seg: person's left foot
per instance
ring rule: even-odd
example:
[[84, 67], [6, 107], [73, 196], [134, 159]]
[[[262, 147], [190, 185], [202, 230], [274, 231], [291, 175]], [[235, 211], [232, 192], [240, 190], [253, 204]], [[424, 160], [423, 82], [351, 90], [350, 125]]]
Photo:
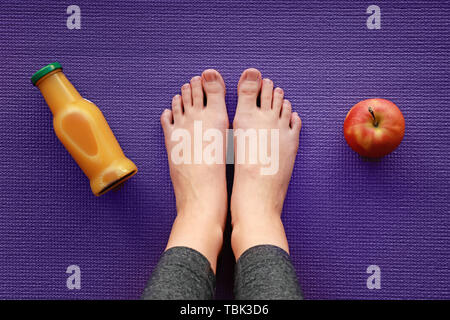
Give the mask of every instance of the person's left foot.
[[[211, 264], [213, 270], [215, 270], [217, 256], [222, 246], [223, 234], [227, 211], [227, 198], [225, 152], [226, 145], [225, 141], [226, 133], [229, 123], [225, 103], [225, 84], [220, 74], [215, 70], [210, 69], [204, 71], [202, 76], [193, 77], [190, 82], [183, 85], [181, 89], [181, 95], [174, 96], [172, 102], [172, 110], [167, 109], [161, 114], [161, 119], [169, 161], [170, 173], [176, 198], [177, 214], [166, 250], [176, 246], [185, 246], [193, 248], [207, 257]], [[218, 129], [222, 135], [223, 150], [221, 163], [206, 164], [204, 158], [200, 164], [194, 162], [195, 143], [194, 130], [195, 123], [202, 125], [201, 140], [204, 132], [209, 129]], [[178, 129], [190, 135], [190, 162], [174, 163], [171, 158], [172, 154], [172, 149], [178, 145], [180, 137], [171, 136]], [[207, 100], [206, 106], [204, 100], [204, 94]]]

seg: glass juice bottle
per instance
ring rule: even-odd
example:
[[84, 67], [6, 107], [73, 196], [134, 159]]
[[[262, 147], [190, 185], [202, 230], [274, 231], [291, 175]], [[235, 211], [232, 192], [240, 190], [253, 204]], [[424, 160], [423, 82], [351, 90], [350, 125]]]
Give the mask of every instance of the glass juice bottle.
[[65, 76], [59, 63], [55, 62], [46, 66], [35, 73], [31, 79], [32, 83], [39, 88], [53, 115], [53, 124], [56, 135], [89, 179], [92, 191], [97, 197], [118, 186], [138, 172], [134, 163], [125, 156], [122, 150], [102, 113], [96, 105], [82, 97]]

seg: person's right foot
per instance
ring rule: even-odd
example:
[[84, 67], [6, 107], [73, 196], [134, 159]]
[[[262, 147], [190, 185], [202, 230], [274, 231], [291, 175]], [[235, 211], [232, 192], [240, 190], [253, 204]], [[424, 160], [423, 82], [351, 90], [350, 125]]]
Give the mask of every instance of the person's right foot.
[[[232, 220], [232, 247], [237, 260], [245, 250], [257, 245], [269, 244], [278, 246], [288, 252], [288, 246], [281, 219], [281, 212], [291, 175], [298, 147], [301, 120], [297, 113], [291, 111], [291, 103], [283, 98], [284, 94], [281, 88], [273, 89], [273, 82], [267, 78], [263, 80], [260, 72], [255, 69], [247, 69], [242, 73], [238, 86], [238, 103], [233, 125], [233, 130], [242, 129], [268, 129], [268, 140], [270, 140], [270, 129], [279, 129], [279, 169], [275, 174], [262, 175], [260, 169], [265, 166], [260, 164], [238, 163], [235, 158], [235, 173], [230, 207]], [[260, 94], [260, 107], [257, 106], [257, 99]]]

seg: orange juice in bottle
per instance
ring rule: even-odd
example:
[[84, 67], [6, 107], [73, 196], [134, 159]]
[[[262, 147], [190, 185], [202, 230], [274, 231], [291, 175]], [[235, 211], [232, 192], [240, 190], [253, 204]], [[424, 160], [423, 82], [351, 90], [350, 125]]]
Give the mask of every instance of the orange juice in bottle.
[[123, 183], [137, 172], [137, 168], [134, 163], [125, 156], [122, 150], [102, 113], [96, 105], [82, 97], [65, 76], [59, 63], [55, 62], [44, 67], [35, 73], [31, 79], [32, 83], [39, 88], [53, 114], [53, 126], [57, 136], [89, 179], [92, 192], [97, 196], [101, 195]]

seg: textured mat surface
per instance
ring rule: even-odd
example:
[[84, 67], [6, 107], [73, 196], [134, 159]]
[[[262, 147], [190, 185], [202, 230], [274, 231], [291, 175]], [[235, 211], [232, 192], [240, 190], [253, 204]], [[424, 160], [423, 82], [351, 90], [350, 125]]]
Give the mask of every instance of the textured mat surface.
[[[281, 87], [303, 120], [299, 153], [284, 208], [284, 220], [293, 260], [306, 298], [450, 298], [449, 235], [450, 206], [449, 61], [449, 1], [375, 1], [381, 8], [381, 30], [367, 30], [366, 25], [368, 2], [346, 1], [315, 2], [250, 0], [237, 2], [185, 1], [77, 1], [82, 17], [80, 30], [66, 29], [67, 2], [44, 0], [40, 1], [2, 1], [0, 8], [0, 28], [2, 71], [0, 75], [0, 148], [3, 174], [0, 183], [0, 298], [134, 299], [139, 296], [166, 243], [175, 212], [175, 208], [159, 117], [183, 83], [207, 68], [217, 68], [226, 80], [229, 115], [233, 119], [237, 97], [235, 88], [240, 74], [246, 67], [255, 67]], [[97, 198], [92, 195], [87, 180], [53, 133], [51, 114], [38, 90], [31, 85], [29, 77], [39, 68], [53, 61], [60, 61], [68, 77], [81, 93], [100, 107], [128, 157], [136, 163], [140, 171], [120, 191]], [[342, 124], [349, 107], [367, 97], [382, 97], [395, 101], [406, 117], [406, 133], [403, 143], [396, 152], [378, 161], [365, 161], [350, 150], [342, 135]], [[226, 246], [218, 273], [218, 298], [231, 297], [233, 257]], [[73, 264], [81, 267], [81, 290], [67, 290], [65, 268]], [[368, 290], [366, 267], [374, 264], [381, 268], [381, 290]]]

